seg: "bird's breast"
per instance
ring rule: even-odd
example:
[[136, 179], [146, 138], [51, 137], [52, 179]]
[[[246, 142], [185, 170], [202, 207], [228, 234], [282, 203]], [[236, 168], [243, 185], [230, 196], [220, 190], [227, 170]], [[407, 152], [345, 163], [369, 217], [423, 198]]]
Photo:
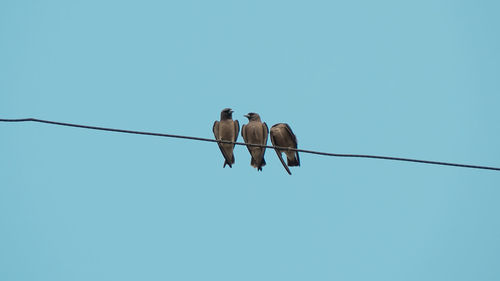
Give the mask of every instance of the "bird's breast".
[[233, 121], [231, 120], [224, 120], [226, 121], [221, 121], [219, 127], [219, 134], [221, 139], [223, 140], [234, 141], [234, 136], [235, 134], [234, 130], [235, 130]]
[[248, 141], [248, 142], [253, 143], [261, 143], [263, 139], [263, 132], [262, 125], [260, 124], [255, 124], [254, 122], [250, 122], [246, 127], [246, 133]]

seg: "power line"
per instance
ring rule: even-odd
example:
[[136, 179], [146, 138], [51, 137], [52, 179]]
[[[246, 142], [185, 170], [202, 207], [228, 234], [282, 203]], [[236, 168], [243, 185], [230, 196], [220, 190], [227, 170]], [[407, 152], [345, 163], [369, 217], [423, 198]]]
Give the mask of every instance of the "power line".
[[83, 125], [68, 123], [44, 120], [33, 118], [25, 118], [21, 119], [0, 119], [0, 122], [36, 122], [64, 126], [74, 127], [97, 130], [124, 133], [144, 135], [165, 137], [195, 140], [200, 141], [222, 143], [226, 143], [238, 145], [247, 145], [251, 146], [284, 150], [288, 150], [300, 152], [327, 156], [355, 158], [365, 158], [412, 162], [437, 165], [442, 165], [467, 168], [482, 169], [500, 171], [500, 168], [494, 167], [474, 165], [453, 163], [437, 161], [422, 160], [416, 159], [385, 156], [354, 154], [345, 154], [321, 152], [317, 151], [284, 147], [253, 144], [248, 144], [241, 142], [235, 142], [188, 136], [138, 131], [118, 129], [93, 126]]

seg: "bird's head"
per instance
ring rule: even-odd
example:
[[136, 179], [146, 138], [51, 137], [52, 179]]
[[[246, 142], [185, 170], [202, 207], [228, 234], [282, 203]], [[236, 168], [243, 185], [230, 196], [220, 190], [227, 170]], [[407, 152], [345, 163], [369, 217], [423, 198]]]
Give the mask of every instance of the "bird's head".
[[232, 119], [232, 113], [234, 112], [233, 110], [229, 108], [226, 108], [221, 111], [221, 120]]
[[259, 114], [252, 112], [249, 113], [243, 116], [246, 117], [247, 117], [249, 121], [260, 121], [260, 117]]

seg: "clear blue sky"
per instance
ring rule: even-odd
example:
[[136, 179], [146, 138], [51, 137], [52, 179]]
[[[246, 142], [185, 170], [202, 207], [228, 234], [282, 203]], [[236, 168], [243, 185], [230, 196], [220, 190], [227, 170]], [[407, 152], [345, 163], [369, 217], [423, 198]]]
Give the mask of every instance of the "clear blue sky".
[[[282, 121], [290, 124], [298, 138], [300, 148], [341, 153], [375, 154], [496, 166], [500, 166], [500, 1], [143, 1], [4, 1], [0, 3], [0, 119], [29, 117], [127, 129], [212, 137], [212, 125], [223, 108], [232, 107], [241, 124], [247, 123], [243, 114], [257, 111], [269, 126]], [[500, 280], [500, 172], [364, 159], [347, 159], [301, 154], [301, 165], [289, 177], [272, 151], [266, 153], [267, 166], [260, 173], [250, 166], [250, 156], [245, 147], [235, 147], [235, 167], [222, 169], [223, 159], [216, 144], [210, 143], [94, 131], [32, 123], [4, 124], [0, 125], [0, 280], [385, 280]]]

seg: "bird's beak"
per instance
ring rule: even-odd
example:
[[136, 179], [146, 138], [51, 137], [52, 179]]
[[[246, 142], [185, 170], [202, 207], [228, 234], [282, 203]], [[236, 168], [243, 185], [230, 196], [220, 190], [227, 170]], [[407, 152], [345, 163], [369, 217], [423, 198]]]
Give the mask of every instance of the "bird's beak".
[[231, 109], [230, 112], [231, 114], [235, 111]]
[[247, 114], [245, 114], [244, 117], [249, 118], [251, 117]]

